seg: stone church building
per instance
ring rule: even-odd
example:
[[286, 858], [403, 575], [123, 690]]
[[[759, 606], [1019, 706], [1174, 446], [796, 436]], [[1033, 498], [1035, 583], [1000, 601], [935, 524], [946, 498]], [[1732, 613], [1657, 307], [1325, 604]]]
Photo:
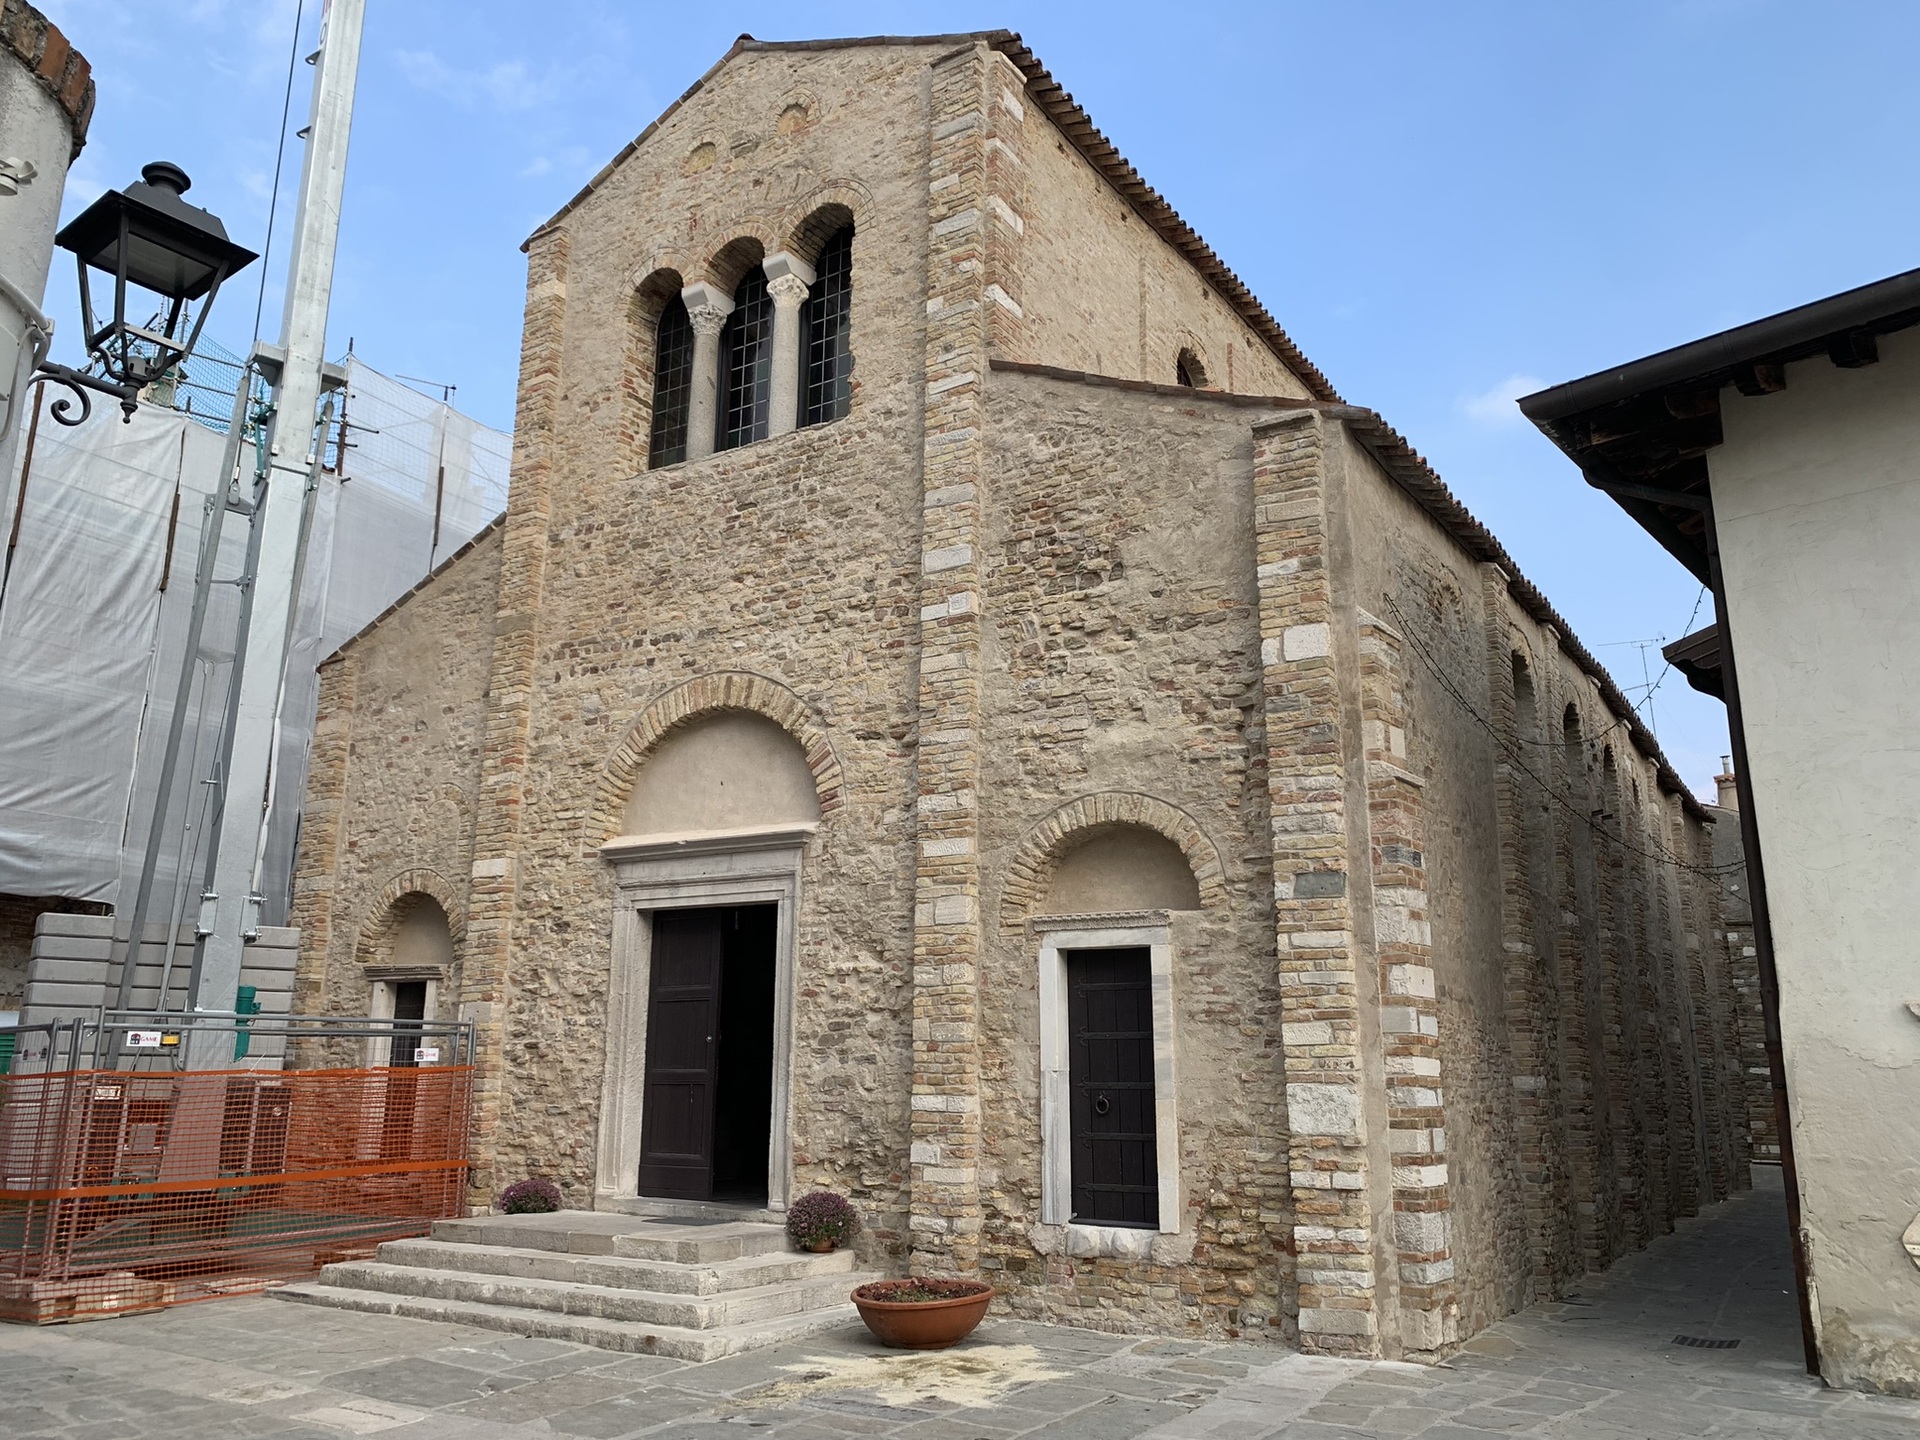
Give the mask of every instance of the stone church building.
[[304, 931], [300, 1009], [470, 1017], [480, 1033], [474, 1202], [527, 1173], [552, 1176], [579, 1209], [662, 1196], [772, 1207], [824, 1186], [860, 1207], [865, 1264], [991, 1278], [1008, 1313], [1163, 1334], [1262, 1335], [1318, 1352], [1427, 1357], [1633, 1248], [1746, 1181], [1747, 1139], [1735, 1013], [1712, 884], [1711, 826], [1605, 672], [1416, 453], [1374, 413], [1349, 403], [1010, 33], [799, 43], [740, 42], [532, 238], [509, 511], [325, 664], [294, 918]]

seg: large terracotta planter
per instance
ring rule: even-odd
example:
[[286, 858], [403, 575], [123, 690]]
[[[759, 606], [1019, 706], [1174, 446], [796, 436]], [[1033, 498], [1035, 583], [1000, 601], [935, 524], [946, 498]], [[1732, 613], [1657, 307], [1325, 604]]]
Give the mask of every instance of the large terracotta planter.
[[[993, 1287], [985, 1282], [942, 1279], [910, 1279], [872, 1282], [854, 1289], [851, 1297], [865, 1323], [876, 1337], [891, 1347], [926, 1350], [948, 1348], [969, 1334], [982, 1319], [993, 1296]], [[940, 1299], [893, 1300], [889, 1296], [902, 1291], [936, 1291]]]

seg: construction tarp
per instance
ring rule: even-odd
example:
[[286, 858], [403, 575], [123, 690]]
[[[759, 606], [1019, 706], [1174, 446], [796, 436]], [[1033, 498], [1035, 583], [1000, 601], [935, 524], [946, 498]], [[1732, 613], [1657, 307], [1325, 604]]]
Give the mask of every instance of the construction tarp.
[[[171, 409], [142, 405], [128, 424], [108, 405], [76, 429], [57, 425], [45, 413], [6, 490], [4, 516], [18, 524], [0, 596], [0, 893], [70, 897], [130, 906], [145, 850], [185, 645], [202, 533], [226, 440], [213, 429]], [[316, 665], [491, 520], [505, 504], [510, 438], [355, 361], [349, 361], [343, 450], [336, 421], [329, 451], [342, 465], [321, 475], [290, 656], [262, 880], [266, 924], [285, 923], [317, 693]], [[229, 513], [200, 651], [151, 916], [190, 915], [199, 883], [236, 628], [246, 543], [246, 517]]]

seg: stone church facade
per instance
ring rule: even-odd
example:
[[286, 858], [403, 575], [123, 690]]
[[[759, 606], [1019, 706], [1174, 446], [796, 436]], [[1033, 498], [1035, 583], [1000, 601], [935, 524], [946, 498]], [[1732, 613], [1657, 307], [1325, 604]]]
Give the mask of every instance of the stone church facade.
[[475, 1203], [528, 1172], [552, 1176], [580, 1208], [664, 1196], [770, 1205], [827, 1186], [862, 1209], [868, 1263], [993, 1279], [1009, 1313], [1127, 1330], [1265, 1336], [1325, 1353], [1431, 1356], [1746, 1184], [1737, 1023], [1712, 884], [1711, 827], [1601, 667], [1425, 464], [1375, 413], [1347, 404], [1195, 234], [1134, 173], [1011, 34], [789, 44], [742, 41], [531, 240], [511, 501], [506, 516], [325, 664], [296, 898], [303, 1010], [464, 1015], [480, 1033]]

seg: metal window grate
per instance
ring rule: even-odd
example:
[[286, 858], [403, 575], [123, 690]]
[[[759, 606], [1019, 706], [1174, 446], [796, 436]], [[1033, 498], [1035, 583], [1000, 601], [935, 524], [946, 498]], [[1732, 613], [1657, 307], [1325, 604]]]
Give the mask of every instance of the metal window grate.
[[1714, 1350], [1728, 1350], [1739, 1347], [1740, 1339], [1724, 1339], [1706, 1338], [1676, 1335], [1672, 1344], [1687, 1347]]
[[673, 295], [662, 312], [657, 326], [652, 417], [648, 462], [651, 469], [685, 460], [692, 385], [694, 336], [683, 299]]
[[720, 370], [723, 385], [716, 449], [729, 449], [765, 438], [768, 432], [772, 350], [773, 306], [763, 271], [757, 267], [739, 283], [734, 296], [734, 306], [721, 333]]
[[800, 424], [815, 425], [843, 417], [849, 408], [852, 359], [849, 342], [851, 303], [851, 249], [854, 230], [848, 225], [829, 238], [816, 260], [816, 278], [806, 302], [805, 365]]

